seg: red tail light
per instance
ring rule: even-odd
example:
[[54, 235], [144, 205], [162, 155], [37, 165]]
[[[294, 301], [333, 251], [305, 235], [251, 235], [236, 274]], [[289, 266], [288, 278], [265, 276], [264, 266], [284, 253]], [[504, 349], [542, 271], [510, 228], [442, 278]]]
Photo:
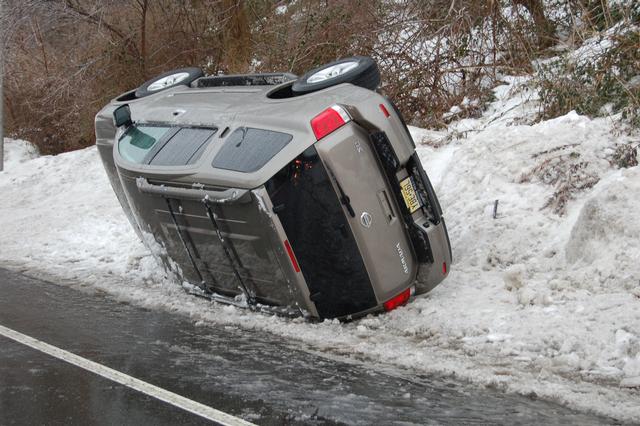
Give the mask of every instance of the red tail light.
[[412, 294], [415, 288], [411, 287], [389, 300], [383, 304], [385, 310], [390, 311], [398, 307], [404, 305], [408, 301]]
[[319, 140], [341, 127], [348, 122], [351, 121], [351, 118], [344, 108], [338, 105], [334, 105], [319, 114], [311, 120], [311, 126], [316, 137], [316, 140]]
[[291, 261], [294, 268], [295, 272], [300, 272], [300, 268], [288, 240], [285, 240], [284, 243], [286, 249]]
[[379, 104], [379, 107], [380, 109], [383, 113], [386, 118], [387, 118], [391, 115], [390, 114], [387, 109], [384, 105], [385, 104]]
[[442, 267], [442, 274], [445, 275], [447, 274], [447, 266], [446, 262], [443, 262]]

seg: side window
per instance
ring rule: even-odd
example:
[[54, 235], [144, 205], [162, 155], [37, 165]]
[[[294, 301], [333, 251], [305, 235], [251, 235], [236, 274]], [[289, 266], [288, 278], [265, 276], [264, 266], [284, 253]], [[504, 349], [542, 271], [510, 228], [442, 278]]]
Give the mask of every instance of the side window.
[[187, 128], [140, 125], [129, 128], [119, 142], [118, 148], [121, 156], [127, 160], [135, 163], [162, 166], [171, 166], [192, 165], [198, 160], [210, 142], [217, 129], [213, 128]]
[[292, 135], [284, 133], [260, 129], [242, 127], [237, 129], [229, 136], [220, 150], [212, 162], [212, 167], [241, 172], [254, 172], [263, 167], [266, 163], [286, 146], [292, 139]]
[[120, 155], [127, 160], [131, 162], [142, 164], [147, 154], [160, 139], [169, 131], [170, 127], [154, 126], [131, 126], [119, 141], [118, 148]]
[[197, 161], [215, 133], [216, 129], [202, 128], [181, 128], [165, 143], [161, 146], [159, 146], [157, 152], [150, 153], [149, 164], [154, 165], [174, 166], [179, 165], [189, 165], [193, 164]]

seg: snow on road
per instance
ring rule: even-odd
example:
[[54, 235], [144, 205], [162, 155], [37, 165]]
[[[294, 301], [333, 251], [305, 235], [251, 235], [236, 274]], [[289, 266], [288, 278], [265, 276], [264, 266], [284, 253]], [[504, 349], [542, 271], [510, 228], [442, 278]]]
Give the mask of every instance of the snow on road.
[[[486, 386], [546, 398], [627, 421], [640, 422], [640, 219], [640, 167], [617, 169], [609, 164], [615, 146], [628, 140], [606, 119], [591, 119], [571, 113], [557, 119], [531, 124], [537, 101], [523, 79], [510, 78], [495, 90], [496, 98], [482, 118], [459, 120], [442, 132], [411, 128], [421, 157], [439, 195], [445, 212], [455, 259], [449, 278], [431, 293], [391, 313], [346, 324], [330, 321], [314, 324], [262, 315], [212, 303], [185, 294], [176, 283], [169, 281], [129, 225], [111, 189], [94, 147], [61, 155], [36, 157], [25, 142], [7, 140], [7, 169], [0, 174], [0, 262], [4, 266], [38, 272], [76, 286], [103, 291], [136, 304], [175, 311], [192, 317], [204, 326], [233, 325], [267, 331], [299, 341], [313, 349], [416, 373], [443, 373]], [[551, 167], [557, 157], [579, 165], [577, 177], [593, 183], [568, 199], [562, 216], [545, 206], [565, 178], [562, 169]], [[497, 218], [493, 218], [494, 200], [499, 200]]]

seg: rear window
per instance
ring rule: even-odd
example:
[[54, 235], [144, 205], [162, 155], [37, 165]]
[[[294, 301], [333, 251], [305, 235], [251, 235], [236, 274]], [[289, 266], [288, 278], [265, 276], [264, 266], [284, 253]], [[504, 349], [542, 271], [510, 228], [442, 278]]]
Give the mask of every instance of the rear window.
[[292, 140], [292, 135], [284, 133], [260, 129], [242, 127], [237, 129], [229, 136], [220, 150], [212, 162], [212, 167], [241, 172], [254, 172], [260, 169]]
[[186, 128], [163, 126], [140, 125], [130, 127], [120, 140], [118, 147], [120, 155], [128, 161], [140, 164], [146, 164], [163, 166], [193, 165], [200, 157], [215, 133], [217, 129], [207, 128]]

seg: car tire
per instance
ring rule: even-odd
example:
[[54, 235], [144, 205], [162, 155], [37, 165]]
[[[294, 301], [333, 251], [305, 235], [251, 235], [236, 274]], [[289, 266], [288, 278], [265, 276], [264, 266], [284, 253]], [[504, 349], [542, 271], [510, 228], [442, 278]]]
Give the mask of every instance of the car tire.
[[356, 56], [341, 59], [321, 66], [308, 72], [294, 82], [291, 88], [295, 95], [300, 95], [324, 89], [342, 83], [348, 83], [371, 90], [376, 90], [380, 83], [380, 73], [376, 63], [373, 59], [363, 56]]
[[152, 79], [147, 81], [135, 91], [136, 98], [140, 98], [160, 92], [169, 88], [181, 85], [188, 85], [205, 74], [203, 72], [200, 68], [194, 67], [171, 70], [170, 71], [157, 76]]

